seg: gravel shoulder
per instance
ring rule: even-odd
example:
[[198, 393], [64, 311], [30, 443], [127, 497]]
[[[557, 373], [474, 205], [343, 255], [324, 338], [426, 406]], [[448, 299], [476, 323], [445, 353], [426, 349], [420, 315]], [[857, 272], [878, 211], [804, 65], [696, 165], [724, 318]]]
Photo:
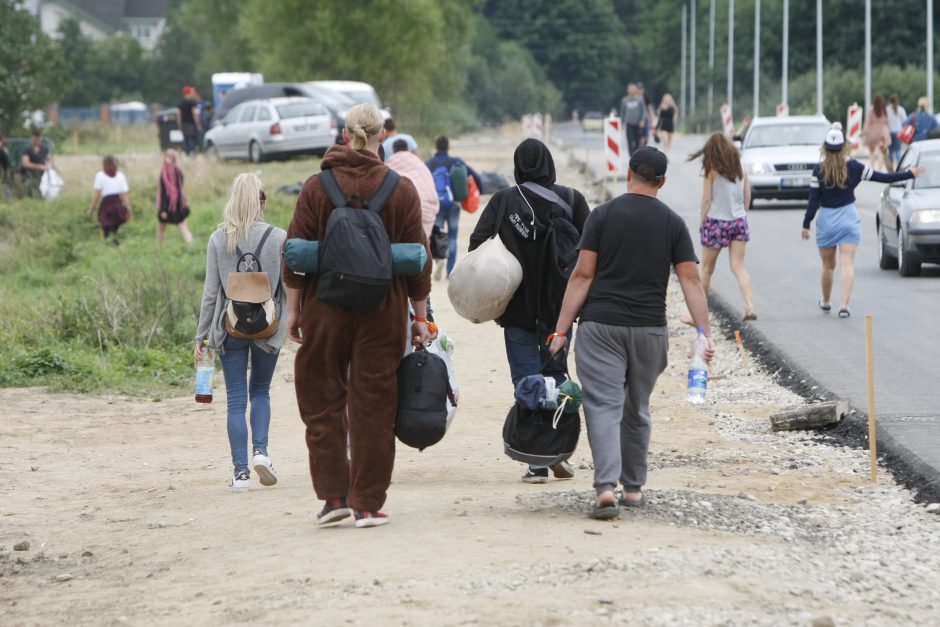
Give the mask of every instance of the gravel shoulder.
[[[422, 453], [400, 446], [388, 506], [393, 523], [380, 529], [316, 529], [312, 521], [318, 508], [307, 472], [303, 430], [293, 397], [293, 349], [284, 351], [275, 377], [270, 449], [279, 472], [278, 486], [232, 495], [225, 488], [229, 471], [223, 388], [211, 406], [199, 408], [188, 397], [161, 401], [52, 395], [38, 389], [0, 389], [0, 623], [5, 625], [100, 624], [317, 624], [328, 620], [360, 624], [445, 625], [481, 624], [542, 625], [615, 623], [653, 625], [932, 624], [940, 611], [940, 520], [883, 470], [876, 485], [869, 483], [867, 451], [830, 446], [809, 432], [772, 434], [766, 417], [778, 408], [803, 401], [754, 364], [743, 366], [733, 343], [720, 338], [707, 404], [693, 407], [684, 400], [689, 330], [676, 320], [683, 307], [676, 284], [670, 290], [670, 363], [653, 397], [654, 426], [647, 508], [629, 511], [611, 524], [586, 519], [592, 498], [589, 449], [584, 435], [574, 459], [576, 478], [538, 486], [519, 483], [523, 467], [503, 456], [500, 432], [512, 395], [500, 331], [494, 324], [475, 326], [452, 313], [440, 282], [434, 284], [437, 317], [455, 341], [461, 407], [446, 439]], [[518, 138], [509, 130], [455, 143], [453, 151], [477, 168], [511, 173], [511, 152]], [[561, 182], [581, 183], [563, 155], [555, 153]], [[464, 247], [476, 217], [464, 214], [461, 226]]]

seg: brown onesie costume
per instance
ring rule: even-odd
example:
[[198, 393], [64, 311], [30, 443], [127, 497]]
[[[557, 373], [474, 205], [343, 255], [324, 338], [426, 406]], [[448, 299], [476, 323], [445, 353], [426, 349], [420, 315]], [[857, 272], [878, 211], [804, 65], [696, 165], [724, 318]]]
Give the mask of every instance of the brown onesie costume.
[[[311, 476], [317, 496], [322, 500], [346, 498], [351, 509], [378, 512], [385, 502], [393, 468], [395, 448], [394, 423], [397, 405], [397, 371], [407, 342], [407, 299], [423, 300], [430, 293], [430, 262], [419, 276], [395, 278], [385, 302], [375, 311], [351, 312], [321, 303], [316, 297], [317, 275], [300, 276], [283, 265], [283, 279], [289, 287], [303, 290], [299, 320], [303, 341], [295, 362], [295, 385], [300, 413], [305, 424]], [[369, 199], [376, 193], [388, 170], [375, 153], [337, 145], [329, 150], [321, 163], [321, 169], [331, 169], [346, 198]], [[420, 201], [412, 182], [403, 177], [380, 213], [391, 243], [428, 243], [422, 227]], [[316, 175], [304, 183], [286, 237], [321, 241], [333, 206]], [[352, 449], [347, 459], [347, 432]]]

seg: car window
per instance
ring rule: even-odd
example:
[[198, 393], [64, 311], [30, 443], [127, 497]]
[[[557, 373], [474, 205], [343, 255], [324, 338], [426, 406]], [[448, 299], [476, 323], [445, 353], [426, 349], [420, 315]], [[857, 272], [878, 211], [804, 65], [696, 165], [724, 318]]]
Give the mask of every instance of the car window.
[[377, 95], [373, 90], [345, 90], [343, 93], [356, 103], [366, 103], [371, 104], [381, 109], [382, 104]]
[[240, 106], [236, 106], [236, 107], [232, 109], [225, 115], [223, 119], [223, 123], [228, 124], [232, 124], [236, 122], [243, 111], [244, 107]]
[[247, 105], [243, 108], [242, 113], [238, 119], [239, 123], [244, 123], [251, 122], [254, 120], [257, 107], [256, 105]]
[[940, 188], [940, 151], [936, 152], [922, 152], [917, 162], [918, 166], [926, 168], [926, 172], [922, 175], [914, 180], [913, 186], [915, 189]]
[[259, 108], [257, 119], [259, 121], [271, 121], [272, 117], [271, 113], [268, 107], [263, 106]]
[[327, 113], [323, 106], [314, 102], [295, 102], [277, 106], [276, 108], [280, 119], [288, 119], [307, 116], [323, 115]]
[[825, 124], [812, 123], [810, 124], [795, 124], [783, 125], [777, 124], [761, 126], [752, 126], [745, 139], [744, 149], [777, 146], [804, 145], [822, 145], [829, 127]]
[[897, 168], [897, 171], [902, 171], [906, 170], [910, 168], [912, 155], [912, 151], [909, 150], [905, 152], [900, 161]]

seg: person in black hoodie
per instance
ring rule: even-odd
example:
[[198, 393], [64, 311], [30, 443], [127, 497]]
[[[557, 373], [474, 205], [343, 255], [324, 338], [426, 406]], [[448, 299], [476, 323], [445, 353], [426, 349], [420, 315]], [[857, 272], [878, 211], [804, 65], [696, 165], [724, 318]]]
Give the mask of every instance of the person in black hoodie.
[[[579, 191], [556, 184], [555, 166], [549, 149], [538, 139], [525, 139], [514, 152], [514, 174], [517, 185], [496, 192], [483, 211], [470, 239], [469, 249], [473, 250], [496, 233], [523, 268], [523, 279], [503, 315], [495, 321], [504, 329], [505, 346], [513, 385], [527, 376], [539, 374], [542, 366], [550, 357], [546, 340], [554, 322], [552, 317], [560, 310], [564, 290], [550, 289], [552, 252], [547, 235], [550, 224], [554, 221], [558, 232], [558, 220], [569, 220], [579, 235], [590, 210], [584, 197]], [[528, 483], [545, 483], [548, 478], [548, 468], [530, 467], [521, 480]], [[543, 374], [554, 377], [560, 384], [565, 378], [567, 369], [563, 361], [550, 361]], [[573, 471], [566, 461], [551, 468], [555, 477], [565, 479], [573, 477]]]

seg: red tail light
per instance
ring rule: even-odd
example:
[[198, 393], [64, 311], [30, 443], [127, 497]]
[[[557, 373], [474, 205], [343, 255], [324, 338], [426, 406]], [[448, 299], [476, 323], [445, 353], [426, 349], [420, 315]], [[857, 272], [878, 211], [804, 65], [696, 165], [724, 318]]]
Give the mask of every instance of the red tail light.
[[274, 123], [270, 128], [270, 135], [275, 136], [273, 135], [278, 135], [282, 134], [282, 131], [279, 123]]

